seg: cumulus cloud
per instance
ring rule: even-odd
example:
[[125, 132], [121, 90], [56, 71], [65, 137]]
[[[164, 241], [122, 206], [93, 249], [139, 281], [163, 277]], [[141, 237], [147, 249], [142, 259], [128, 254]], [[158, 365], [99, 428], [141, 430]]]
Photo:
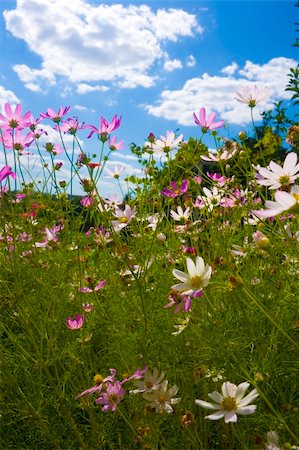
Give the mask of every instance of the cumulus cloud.
[[24, 41], [32, 52], [41, 58], [41, 67], [29, 67], [24, 64], [15, 64], [14, 69], [27, 88], [36, 92], [43, 92], [45, 85], [52, 86], [64, 77], [78, 85], [78, 93], [84, 93], [103, 89], [89, 83], [113, 82], [123, 88], [133, 88], [137, 86], [150, 87], [156, 80], [150, 72], [155, 72], [155, 66], [158, 61], [171, 59], [165, 48], [166, 43], [204, 32], [195, 16], [181, 9], [155, 9], [145, 5], [100, 4], [90, 3], [86, 0], [72, 0], [70, 8], [69, 0], [17, 0], [16, 9], [3, 11], [7, 30], [15, 37]]
[[225, 67], [221, 70], [221, 73], [224, 73], [226, 75], [234, 75], [238, 68], [238, 64], [236, 62], [232, 62], [231, 64]]
[[32, 69], [24, 64], [18, 64], [13, 66], [13, 69], [17, 74], [19, 78], [24, 84], [26, 88], [32, 91], [47, 94], [49, 87], [54, 86], [56, 82], [55, 76], [49, 70], [45, 69], [37, 70], [39, 69]]
[[154, 116], [176, 121], [178, 124], [190, 126], [194, 125], [192, 113], [197, 112], [201, 107], [205, 107], [208, 113], [215, 111], [222, 115], [218, 118], [224, 119], [231, 123], [238, 124], [247, 124], [250, 120], [250, 115], [247, 106], [234, 100], [236, 91], [240, 91], [244, 86], [249, 86], [268, 87], [270, 94], [269, 99], [257, 105], [255, 109], [255, 115], [257, 118], [260, 112], [273, 107], [273, 103], [280, 99], [287, 99], [291, 97], [290, 93], [285, 91], [285, 87], [288, 81], [287, 75], [289, 68], [296, 65], [296, 61], [285, 57], [279, 57], [272, 59], [263, 65], [255, 64], [251, 61], [247, 61], [243, 69], [238, 70], [235, 76], [230, 75], [235, 67], [233, 63], [225, 68], [224, 75], [217, 75], [213, 76], [206, 73], [200, 77], [190, 79], [178, 90], [165, 90], [161, 93], [160, 98], [155, 104], [149, 104], [144, 106], [148, 113]]
[[109, 90], [109, 87], [102, 85], [100, 85], [92, 86], [86, 83], [79, 83], [77, 86], [77, 93], [82, 94], [86, 94], [92, 92], [98, 91], [99, 92], [105, 92]]
[[168, 72], [171, 72], [177, 69], [179, 69], [183, 67], [181, 61], [177, 59], [172, 59], [174, 60], [166, 60], [164, 64], [164, 70]]
[[20, 100], [13, 91], [7, 89], [1, 85], [0, 86], [0, 111], [3, 111], [4, 104], [6, 103], [10, 103], [11, 105], [15, 105], [21, 102], [20, 101]]

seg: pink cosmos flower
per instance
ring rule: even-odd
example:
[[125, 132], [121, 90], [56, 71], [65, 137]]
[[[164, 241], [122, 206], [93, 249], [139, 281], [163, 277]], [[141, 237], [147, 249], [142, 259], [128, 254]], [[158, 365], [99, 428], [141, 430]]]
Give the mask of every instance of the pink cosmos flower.
[[105, 286], [107, 280], [105, 279], [101, 281], [93, 288], [93, 289], [89, 287], [85, 287], [79, 288], [79, 291], [83, 293], [88, 293], [95, 292], [101, 289]]
[[102, 407], [102, 411], [105, 412], [109, 411], [109, 410], [114, 412], [116, 409], [121, 400], [124, 396], [125, 395], [125, 391], [122, 387], [121, 383], [118, 381], [113, 382], [115, 383], [107, 383], [106, 392], [102, 391], [100, 397], [96, 399], [95, 403], [105, 405]]
[[121, 121], [121, 115], [118, 119], [117, 116], [118, 115], [114, 115], [111, 122], [109, 124], [105, 118], [101, 116], [100, 121], [100, 127], [98, 128], [92, 125], [86, 125], [86, 128], [91, 128], [91, 132], [88, 136], [87, 138], [90, 138], [95, 132], [99, 135], [101, 140], [105, 142], [106, 141], [109, 134], [119, 128]]
[[16, 176], [15, 172], [13, 172], [10, 166], [6, 165], [0, 170], [0, 183], [5, 179], [10, 176], [14, 179], [16, 178]]
[[15, 129], [13, 133], [9, 131], [4, 129], [3, 135], [0, 139], [5, 147], [8, 149], [13, 149], [17, 151], [21, 154], [24, 154], [24, 149], [27, 148], [31, 145], [34, 140], [34, 136], [32, 132], [29, 132], [26, 136], [22, 136], [22, 133], [20, 129]]
[[[43, 118], [40, 115], [39, 118], [35, 119], [34, 118], [32, 114], [30, 114], [29, 119], [29, 125], [28, 125], [31, 131], [35, 131], [37, 127], [37, 125], [41, 122]], [[47, 134], [46, 131], [45, 133]]]
[[59, 108], [58, 112], [56, 112], [51, 108], [48, 109], [46, 113], [42, 113], [39, 115], [43, 118], [51, 119], [52, 121], [56, 123], [60, 123], [63, 116], [70, 110], [70, 106], [65, 106], [67, 107], [59, 107]]
[[63, 121], [57, 126], [56, 124], [55, 129], [59, 130], [59, 129], [65, 133], [68, 133], [72, 135], [75, 135], [77, 131], [82, 129], [86, 128], [86, 125], [83, 124], [78, 122], [78, 118], [77, 117], [73, 118], [69, 118], [65, 121]]
[[50, 142], [47, 142], [45, 146], [46, 151], [55, 155], [63, 154], [64, 150], [62, 146], [58, 144], [54, 144]]
[[221, 128], [224, 124], [224, 120], [215, 123], [216, 113], [212, 113], [207, 119], [206, 116], [206, 110], [205, 108], [201, 108], [199, 112], [199, 118], [197, 117], [195, 113], [193, 113], [193, 118], [194, 116], [195, 123], [201, 127], [202, 133], [206, 133], [210, 130]]
[[84, 314], [80, 315], [79, 314], [75, 314], [73, 320], [71, 317], [67, 317], [66, 320], [65, 324], [68, 328], [72, 330], [79, 329], [83, 327], [85, 317]]
[[95, 375], [94, 380], [95, 385], [90, 388], [89, 388], [76, 396], [76, 400], [77, 400], [83, 396], [93, 394], [94, 392], [98, 392], [100, 393], [105, 385], [105, 383], [113, 383], [115, 380], [116, 370], [114, 369], [109, 369], [110, 371], [110, 375], [105, 378], [104, 378], [100, 375], [99, 374]]
[[162, 195], [169, 197], [174, 198], [187, 192], [189, 183], [187, 179], [183, 179], [181, 185], [181, 187], [179, 187], [175, 181], [173, 181], [171, 182], [171, 186], [170, 188], [166, 188], [162, 191], [161, 192]]
[[0, 128], [11, 130], [15, 129], [19, 129], [20, 130], [30, 125], [30, 121], [29, 118], [31, 114], [30, 110], [23, 115], [21, 115], [22, 110], [22, 106], [19, 104], [17, 104], [14, 111], [13, 111], [11, 106], [8, 102], [4, 106], [4, 108], [6, 115], [0, 114], [0, 121], [3, 123], [0, 123]]
[[114, 151], [117, 150], [122, 150], [124, 147], [124, 140], [117, 142], [117, 138], [116, 136], [112, 136], [114, 137], [108, 139], [108, 143], [110, 150]]
[[94, 308], [93, 309], [93, 304], [87, 303], [86, 303], [82, 304], [82, 306], [84, 311], [90, 313], [88, 312], [92, 312]]

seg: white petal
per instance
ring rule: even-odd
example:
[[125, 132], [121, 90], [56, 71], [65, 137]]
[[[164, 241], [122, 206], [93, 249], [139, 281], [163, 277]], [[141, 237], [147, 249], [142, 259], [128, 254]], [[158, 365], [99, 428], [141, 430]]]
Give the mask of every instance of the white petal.
[[291, 171], [296, 166], [297, 162], [297, 156], [295, 152], [290, 152], [286, 157], [283, 166], [284, 171]]
[[196, 404], [206, 409], [220, 410], [219, 409], [219, 405], [212, 403], [201, 400], [195, 400], [195, 404]]
[[206, 416], [206, 419], [214, 420], [218, 420], [224, 417], [224, 412], [222, 411], [218, 411], [210, 415]]
[[221, 404], [222, 400], [223, 402], [223, 397], [219, 392], [215, 391], [213, 392], [208, 394], [209, 397], [217, 403]]
[[237, 422], [237, 414], [233, 411], [231, 411], [225, 414], [225, 423], [236, 422]]
[[196, 259], [196, 275], [197, 275], [201, 276], [204, 272], [205, 266], [204, 261], [202, 257], [197, 256]]
[[190, 276], [191, 277], [193, 277], [197, 275], [196, 271], [196, 267], [194, 261], [190, 258], [188, 257], [186, 260], [187, 269]]
[[259, 396], [259, 395], [256, 389], [253, 390], [253, 391], [248, 394], [248, 395], [238, 402], [238, 406], [242, 407], [245, 406], [246, 406], [256, 398]]
[[250, 385], [248, 382], [244, 382], [238, 385], [235, 398], [238, 403], [240, 399], [241, 400], [244, 395], [246, 391]]
[[242, 415], [246, 415], [254, 413], [256, 409], [256, 405], [248, 405], [248, 406], [240, 408], [238, 408], [237, 412]]
[[181, 281], [183, 282], [187, 282], [189, 280], [189, 276], [183, 272], [177, 269], [173, 269], [172, 274], [173, 272], [174, 277], [175, 277]]

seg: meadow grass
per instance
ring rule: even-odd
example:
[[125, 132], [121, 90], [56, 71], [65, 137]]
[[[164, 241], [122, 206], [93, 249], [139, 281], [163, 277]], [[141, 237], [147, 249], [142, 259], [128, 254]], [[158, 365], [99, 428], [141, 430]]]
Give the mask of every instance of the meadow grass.
[[[135, 193], [122, 201], [118, 208], [107, 208], [97, 189], [101, 182], [96, 180], [102, 169], [90, 168], [87, 155], [85, 161], [89, 176], [82, 184], [90, 203], [81, 205], [65, 193], [70, 181], [64, 186], [56, 180], [56, 172], [49, 168], [48, 189], [38, 191], [32, 181], [23, 186], [24, 197], [18, 197], [11, 178], [11, 190], [2, 193], [0, 222], [1, 306], [1, 360], [1, 448], [22, 450], [45, 449], [146, 449], [186, 450], [299, 448], [298, 400], [298, 213], [293, 208], [270, 219], [259, 220], [251, 211], [260, 209], [275, 193], [256, 181], [254, 163], [266, 167], [272, 159], [281, 164], [285, 158], [284, 141], [267, 127], [259, 137], [231, 140], [233, 158], [204, 164], [200, 156], [207, 155], [207, 149], [201, 140], [181, 144], [173, 157], [168, 146], [164, 163], [159, 165], [152, 150], [144, 160], [146, 149], [132, 148], [146, 170], [145, 178], [135, 181]], [[247, 381], [257, 392], [256, 409], [251, 415], [239, 415], [236, 423], [205, 419], [211, 412], [194, 403], [196, 399], [211, 401], [208, 394], [220, 390], [227, 380], [237, 385]], [[198, 296], [190, 297], [172, 289], [178, 281], [173, 273], [174, 268], [186, 272], [187, 257], [194, 260], [199, 255], [211, 269], [206, 285], [197, 290]], [[131, 393], [144, 378], [145, 368], [150, 375], [156, 369], [174, 390], [175, 401], [167, 411], [165, 398], [155, 398], [157, 409], [149, 399], [161, 386], [162, 378], [150, 393]], [[116, 374], [93, 393], [75, 397], [95, 385], [94, 376], [102, 380], [111, 374], [115, 368]], [[178, 212], [177, 206], [190, 213], [179, 221], [174, 220], [171, 211]], [[111, 395], [108, 387], [116, 386], [117, 379], [126, 393]], [[279, 433], [280, 446], [269, 443], [270, 430]], [[79, 167], [71, 158], [72, 175], [80, 175]], [[224, 145], [218, 149], [223, 152], [228, 145], [216, 132], [216, 140]], [[73, 314], [84, 315], [84, 321], [78, 325]], [[219, 176], [212, 181], [206, 171], [218, 172]], [[160, 193], [166, 189], [177, 191], [172, 196]], [[126, 204], [131, 206], [129, 214], [121, 216]], [[295, 183], [291, 183], [281, 190], [288, 193]], [[187, 190], [182, 192], [182, 181], [187, 180]], [[209, 198], [206, 190], [218, 189]], [[110, 408], [101, 410], [110, 398]], [[292, 153], [298, 153], [298, 146], [293, 145]], [[96, 290], [99, 282], [105, 280], [105, 284]], [[135, 379], [124, 381], [135, 373]], [[175, 306], [165, 308], [172, 301]], [[104, 402], [96, 405], [96, 398]]]

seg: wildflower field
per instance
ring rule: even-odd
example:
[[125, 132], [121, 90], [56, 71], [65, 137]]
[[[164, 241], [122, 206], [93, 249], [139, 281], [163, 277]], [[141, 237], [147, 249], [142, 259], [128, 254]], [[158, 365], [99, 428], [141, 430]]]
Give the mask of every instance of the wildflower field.
[[[252, 116], [252, 131], [232, 137], [227, 135], [224, 121], [200, 105], [198, 111], [189, 111], [198, 126], [198, 136], [188, 140], [172, 131], [158, 137], [151, 132], [142, 148], [132, 144], [131, 149], [142, 167], [142, 177], [128, 177], [129, 191], [105, 197], [101, 196], [101, 179], [108, 173], [117, 180], [124, 176], [122, 166], [111, 173], [105, 166], [112, 152], [122, 152], [122, 142], [117, 140], [115, 131], [121, 134], [121, 117], [116, 114], [110, 122], [101, 116], [98, 125], [85, 124], [71, 116], [70, 107], [50, 108], [36, 119], [19, 105], [6, 104], [0, 116], [1, 141], [7, 163], [0, 169], [1, 346], [1, 448], [5, 450], [142, 449], [166, 450], [267, 449], [299, 449], [298, 357], [299, 301], [298, 229], [299, 193], [299, 126], [281, 102], [260, 117], [255, 117], [255, 105], [269, 94], [267, 90], [247, 85], [236, 97]], [[291, 69], [288, 89], [293, 92], [292, 106], [298, 104], [298, 69]], [[52, 123], [57, 139], [41, 145], [44, 123]], [[67, 159], [70, 179], [62, 179], [60, 174], [64, 167], [58, 157], [63, 154]], [[83, 151], [80, 139], [93, 140], [94, 155]], [[208, 149], [204, 139], [214, 137], [215, 150]], [[75, 182], [81, 185], [82, 197], [73, 196]]]

